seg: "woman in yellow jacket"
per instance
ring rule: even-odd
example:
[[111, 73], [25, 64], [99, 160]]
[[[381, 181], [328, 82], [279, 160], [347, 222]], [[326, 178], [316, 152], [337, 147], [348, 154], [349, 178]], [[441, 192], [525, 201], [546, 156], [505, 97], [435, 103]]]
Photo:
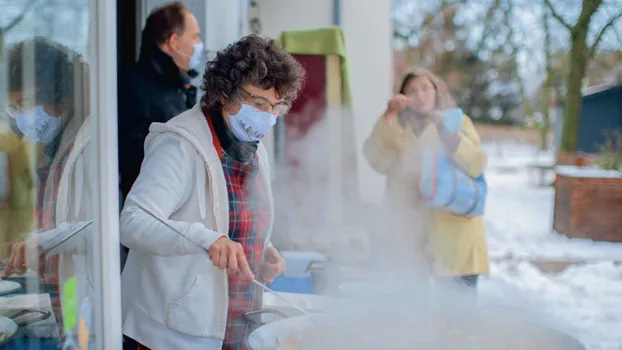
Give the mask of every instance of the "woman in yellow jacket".
[[464, 116], [458, 132], [448, 130], [444, 123], [443, 110], [456, 107], [454, 102], [443, 82], [427, 70], [417, 69], [405, 76], [398, 94], [389, 100], [387, 109], [377, 122], [371, 134], [365, 142], [363, 152], [370, 165], [378, 172], [387, 176], [387, 198], [392, 214], [391, 220], [402, 234], [401, 239], [410, 240], [405, 246], [413, 249], [413, 254], [425, 255], [425, 250], [433, 262], [432, 270], [438, 277], [453, 277], [460, 283], [475, 287], [479, 275], [488, 273], [489, 267], [486, 238], [483, 217], [469, 217], [427, 207], [418, 196], [419, 157], [424, 150], [440, 150], [451, 158], [465, 173], [474, 178], [483, 174], [487, 163], [487, 157], [481, 146], [479, 137], [470, 118]]

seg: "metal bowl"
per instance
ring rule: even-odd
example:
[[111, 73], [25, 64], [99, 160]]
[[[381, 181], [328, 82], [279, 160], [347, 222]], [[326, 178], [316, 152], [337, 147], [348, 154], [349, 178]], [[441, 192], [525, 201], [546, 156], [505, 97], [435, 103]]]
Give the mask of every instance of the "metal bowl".
[[7, 343], [14, 337], [18, 330], [18, 325], [11, 319], [6, 317], [0, 316], [0, 345], [3, 345]]

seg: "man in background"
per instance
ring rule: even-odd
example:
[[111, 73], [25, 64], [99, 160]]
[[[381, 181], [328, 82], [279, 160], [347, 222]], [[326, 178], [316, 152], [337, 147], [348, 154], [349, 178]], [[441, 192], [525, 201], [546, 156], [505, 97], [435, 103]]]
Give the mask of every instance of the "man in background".
[[[163, 123], [191, 108], [197, 101], [197, 88], [190, 84], [190, 79], [198, 75], [195, 70], [201, 62], [204, 50], [198, 21], [185, 7], [182, 2], [171, 2], [154, 9], [148, 17], [142, 33], [139, 61], [118, 82], [118, 149], [121, 207], [139, 173], [144, 156], [144, 143], [151, 123], [156, 122]], [[128, 252], [127, 248], [121, 247], [121, 268], [123, 268]]]
[[153, 10], [147, 19], [142, 35], [139, 60], [119, 83], [118, 96], [118, 125], [120, 185], [122, 200], [126, 197], [139, 173], [144, 154], [143, 145], [152, 122], [165, 122], [192, 107], [197, 101], [197, 88], [190, 85], [190, 79], [198, 74], [195, 70], [201, 62], [204, 49], [201, 40], [200, 28], [197, 20], [184, 6], [181, 2], [171, 2]]

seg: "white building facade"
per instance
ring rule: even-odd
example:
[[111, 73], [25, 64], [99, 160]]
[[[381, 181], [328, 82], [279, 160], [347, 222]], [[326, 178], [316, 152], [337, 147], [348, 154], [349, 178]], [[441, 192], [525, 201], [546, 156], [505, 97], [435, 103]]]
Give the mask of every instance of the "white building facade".
[[[258, 7], [250, 10], [251, 17], [258, 17], [261, 24], [261, 35], [277, 38], [282, 31], [320, 28], [337, 25], [341, 27], [344, 33], [349, 67], [352, 100], [357, 148], [360, 150], [365, 139], [369, 134], [375, 122], [383, 112], [392, 93], [393, 81], [391, 0], [256, 0]], [[359, 186], [361, 199], [367, 202], [379, 202], [384, 191], [384, 178], [374, 172], [368, 165], [359, 152], [358, 167]]]

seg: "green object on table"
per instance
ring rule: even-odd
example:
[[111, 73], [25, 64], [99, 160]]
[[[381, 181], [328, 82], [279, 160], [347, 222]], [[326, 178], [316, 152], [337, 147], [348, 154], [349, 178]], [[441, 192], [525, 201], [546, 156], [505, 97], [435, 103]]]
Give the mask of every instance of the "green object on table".
[[64, 332], [67, 333], [71, 331], [77, 323], [78, 310], [77, 299], [77, 280], [75, 276], [72, 276], [63, 283], [62, 291], [63, 309], [63, 320]]

